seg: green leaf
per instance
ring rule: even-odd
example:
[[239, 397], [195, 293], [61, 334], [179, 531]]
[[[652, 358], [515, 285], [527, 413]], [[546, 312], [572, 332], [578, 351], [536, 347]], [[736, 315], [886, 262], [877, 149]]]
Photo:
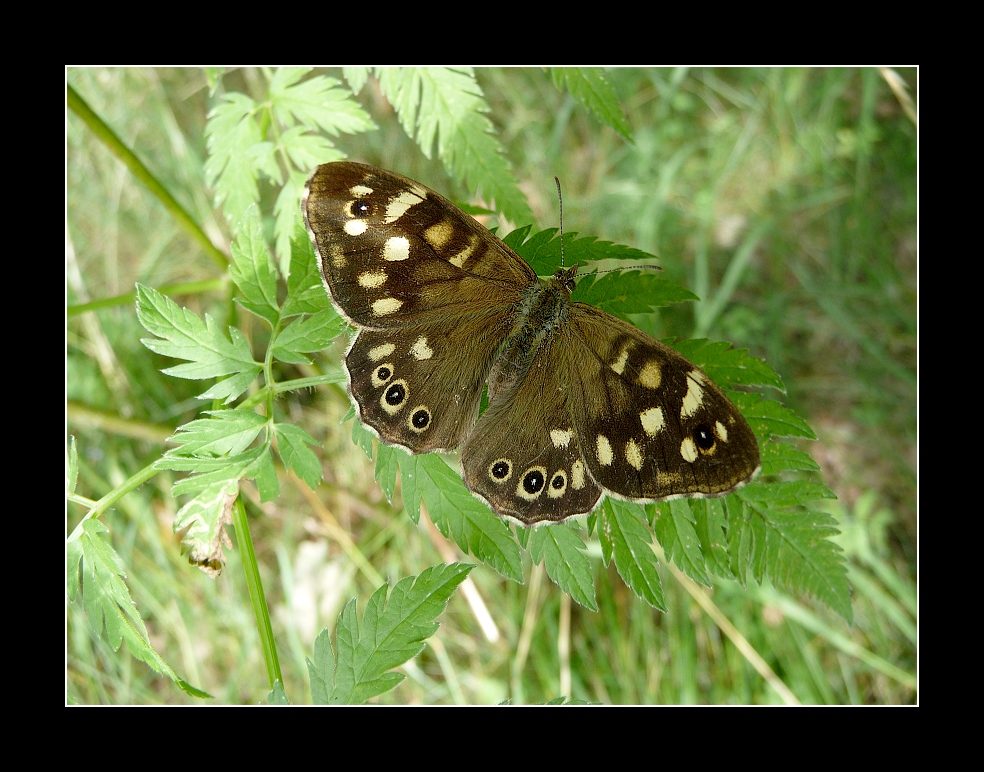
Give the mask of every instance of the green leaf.
[[331, 306], [316, 262], [312, 243], [304, 227], [298, 222], [290, 240], [291, 258], [290, 269], [287, 281], [287, 296], [281, 308], [281, 319], [302, 314], [313, 314]]
[[241, 394], [261, 371], [261, 365], [253, 360], [246, 338], [235, 328], [229, 328], [231, 343], [207, 314], [204, 323], [193, 312], [178, 307], [174, 302], [153, 289], [138, 285], [136, 306], [138, 318], [142, 325], [159, 339], [142, 339], [143, 345], [158, 354], [185, 360], [190, 363], [164, 369], [165, 374], [188, 379], [205, 379], [230, 375], [235, 376], [218, 383], [201, 395], [201, 399], [222, 398], [228, 403]]
[[[563, 243], [563, 262], [561, 252], [561, 244], [556, 227], [533, 232], [531, 225], [513, 230], [502, 239], [505, 243], [527, 261], [539, 276], [551, 276], [563, 265], [570, 266], [576, 264], [583, 267], [590, 263], [605, 260], [623, 260], [633, 262], [632, 269], [643, 265], [655, 265], [656, 257], [641, 250], [607, 241], [602, 241], [593, 236], [579, 237], [576, 232], [565, 232]], [[580, 282], [573, 296], [575, 300], [583, 299], [578, 293], [583, 293], [592, 285], [591, 281]], [[675, 292], [686, 293], [685, 300], [697, 297], [681, 288]], [[581, 283], [586, 285], [581, 289]]]
[[696, 528], [696, 519], [687, 500], [679, 499], [655, 503], [654, 508], [656, 513], [655, 526], [655, 537], [663, 548], [666, 558], [673, 561], [688, 576], [695, 581], [706, 586], [710, 586], [710, 580], [705, 570], [704, 558]]
[[295, 320], [279, 333], [272, 354], [279, 360], [285, 362], [310, 364], [311, 360], [302, 354], [322, 350], [336, 337], [348, 329], [348, 324], [329, 306], [304, 319]]
[[493, 514], [487, 506], [473, 497], [465, 487], [458, 473], [454, 472], [435, 454], [412, 456], [402, 454], [398, 458], [403, 482], [404, 502], [408, 509], [412, 506], [408, 501], [408, 490], [415, 490], [415, 495], [422, 498], [431, 519], [440, 532], [447, 538], [451, 539], [464, 551], [472, 554], [505, 576], [516, 581], [522, 582], [522, 564], [517, 544], [504, 520]]
[[269, 95], [275, 117], [284, 125], [295, 123], [304, 126], [316, 126], [330, 135], [365, 133], [376, 128], [371, 118], [336, 79], [319, 75], [300, 82], [311, 68], [284, 67], [275, 70], [269, 86]]
[[229, 269], [231, 277], [244, 297], [236, 297], [236, 301], [245, 308], [269, 322], [272, 327], [277, 324], [280, 314], [277, 298], [277, 276], [262, 233], [257, 206], [250, 206], [247, 210], [238, 230], [238, 235], [231, 248], [232, 262]]
[[381, 586], [371, 597], [364, 612], [360, 632], [355, 599], [350, 600], [340, 614], [336, 630], [337, 657], [332, 649], [328, 631], [322, 631], [315, 643], [314, 660], [307, 659], [313, 699], [316, 704], [360, 704], [393, 688], [404, 678], [403, 674], [388, 672], [419, 654], [426, 640], [440, 627], [435, 620], [444, 610], [450, 597], [474, 566], [464, 564], [442, 565], [427, 568], [421, 575], [402, 578], [387, 596], [388, 585]]
[[489, 109], [471, 68], [418, 67], [376, 68], [381, 90], [393, 106], [406, 133], [415, 139], [426, 157], [430, 158], [436, 141], [438, 156], [453, 178], [467, 182], [470, 188], [480, 188], [486, 201], [494, 201], [497, 210], [513, 221], [532, 222], [532, 213], [516, 182], [505, 156], [504, 148], [494, 134], [494, 127], [486, 115]]
[[816, 472], [820, 471], [820, 466], [807, 454], [795, 448], [787, 442], [768, 442], [763, 444], [761, 448], [762, 468], [762, 476], [776, 475], [785, 471], [799, 471]]
[[598, 609], [590, 562], [584, 552], [585, 544], [577, 533], [567, 524], [544, 526], [531, 530], [528, 548], [532, 559], [537, 563], [544, 559], [548, 576], [565, 592], [581, 605], [593, 611]]
[[661, 582], [657, 570], [657, 560], [652, 548], [652, 536], [640, 514], [640, 506], [607, 497], [599, 509], [598, 533], [602, 541], [603, 554], [614, 558], [617, 571], [630, 589], [639, 597], [656, 608], [665, 611]]
[[830, 538], [837, 534], [836, 521], [827, 514], [804, 509], [803, 504], [832, 495], [822, 485], [801, 481], [766, 485], [752, 483], [739, 490], [732, 498], [740, 500], [742, 506], [728, 506], [728, 537], [732, 573], [744, 583], [749, 568], [758, 583], [767, 578], [779, 589], [810, 593], [835, 610], [849, 622], [852, 618], [850, 589], [841, 548]]
[[669, 339], [663, 341], [704, 370], [717, 384], [725, 388], [730, 385], [742, 385], [769, 386], [783, 392], [785, 391], [784, 385], [778, 374], [762, 360], [752, 356], [744, 349], [733, 349], [728, 342], [712, 342], [705, 339], [678, 340]]
[[102, 536], [110, 531], [104, 524], [94, 518], [83, 521], [78, 537], [67, 542], [68, 576], [68, 596], [73, 603], [81, 595], [83, 607], [94, 631], [101, 636], [117, 651], [124, 641], [130, 654], [152, 668], [155, 672], [165, 675], [184, 689], [200, 694], [205, 694], [182, 681], [151, 645], [146, 628], [128, 590], [122, 561], [111, 545]]
[[593, 282], [580, 280], [574, 299], [596, 307], [631, 322], [628, 315], [643, 312], [647, 312], [659, 307], [694, 299], [694, 295], [679, 285], [652, 272], [623, 271], [597, 276]]
[[319, 457], [306, 446], [320, 444], [305, 431], [295, 425], [279, 423], [274, 426], [278, 443], [278, 450], [285, 467], [307, 483], [313, 491], [323, 477], [323, 471]]
[[252, 160], [251, 149], [263, 139], [260, 130], [252, 116], [257, 104], [246, 95], [235, 92], [222, 94], [219, 104], [210, 111], [205, 131], [209, 156], [205, 164], [206, 183], [215, 189], [215, 205], [223, 206], [230, 223], [238, 224], [249, 205], [259, 202], [259, 193], [256, 170]]
[[614, 90], [604, 77], [603, 71], [599, 68], [572, 67], [570, 68], [551, 68], [551, 75], [556, 86], [565, 87], [583, 105], [587, 108], [601, 121], [612, 128], [631, 142], [632, 137], [619, 100]]
[[262, 446], [236, 455], [217, 458], [187, 458], [167, 454], [155, 463], [155, 468], [191, 472], [192, 475], [175, 483], [172, 490], [175, 495], [188, 494], [196, 495], [210, 486], [244, 478], [254, 479], [260, 491], [262, 501], [269, 501], [274, 499], [279, 491], [275, 468], [270, 453], [269, 441]]
[[169, 441], [180, 446], [166, 452], [165, 457], [215, 457], [239, 454], [250, 446], [267, 422], [267, 418], [248, 410], [231, 409], [227, 410], [205, 411], [211, 418], [194, 420], [179, 427]]

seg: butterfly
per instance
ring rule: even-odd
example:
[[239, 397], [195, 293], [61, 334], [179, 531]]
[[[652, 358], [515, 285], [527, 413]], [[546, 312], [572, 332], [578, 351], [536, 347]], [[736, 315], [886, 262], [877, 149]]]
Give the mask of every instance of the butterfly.
[[[302, 206], [325, 285], [337, 310], [358, 330], [345, 356], [349, 388], [360, 418], [385, 443], [416, 453], [459, 448], [465, 485], [496, 512], [529, 525], [592, 512], [603, 494], [638, 501], [725, 495], [749, 481], [761, 466], [757, 441], [745, 418], [705, 373], [681, 355], [626, 322], [589, 305], [570, 301], [578, 266], [558, 269], [550, 279], [540, 280], [528, 264], [493, 234], [441, 195], [399, 174], [348, 161], [320, 165], [307, 183]], [[489, 408], [479, 416], [481, 397], [487, 386]]]

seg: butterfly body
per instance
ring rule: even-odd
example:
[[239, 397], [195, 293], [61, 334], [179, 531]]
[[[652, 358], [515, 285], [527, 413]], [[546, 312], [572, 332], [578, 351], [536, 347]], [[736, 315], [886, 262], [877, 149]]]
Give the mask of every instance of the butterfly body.
[[[446, 199], [405, 177], [360, 164], [341, 162], [321, 166], [310, 179], [304, 201], [305, 218], [317, 251], [324, 282], [338, 310], [359, 329], [345, 358], [350, 390], [362, 420], [384, 441], [414, 453], [460, 448], [465, 484], [496, 511], [528, 525], [590, 512], [604, 493], [636, 501], [725, 494], [747, 482], [760, 466], [757, 442], [745, 419], [703, 372], [679, 354], [625, 322], [588, 305], [570, 302], [577, 266], [543, 280], [505, 244]], [[487, 382], [490, 406], [479, 419], [480, 398]]]

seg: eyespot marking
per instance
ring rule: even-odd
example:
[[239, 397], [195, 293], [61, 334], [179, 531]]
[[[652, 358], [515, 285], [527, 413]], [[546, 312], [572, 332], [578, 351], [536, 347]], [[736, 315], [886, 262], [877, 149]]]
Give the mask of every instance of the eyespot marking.
[[546, 482], [546, 468], [541, 466], [536, 466], [526, 470], [518, 482], [516, 489], [516, 494], [520, 497], [528, 501], [533, 501], [538, 498], [544, 489]]
[[490, 479], [496, 483], [502, 483], [508, 481], [512, 473], [512, 463], [509, 459], [503, 458], [499, 458], [492, 462], [488, 468], [488, 474]]
[[406, 381], [399, 379], [391, 382], [380, 397], [380, 405], [389, 415], [394, 415], [401, 410], [407, 401], [408, 391]]
[[549, 498], [560, 498], [565, 494], [567, 486], [567, 476], [565, 470], [557, 470], [554, 474], [547, 490]]
[[421, 434], [431, 425], [431, 414], [428, 408], [423, 405], [419, 405], [412, 410], [407, 425], [414, 433]]
[[373, 372], [372, 377], [372, 384], [374, 388], [378, 388], [382, 386], [392, 378], [394, 370], [391, 363], [380, 364]]

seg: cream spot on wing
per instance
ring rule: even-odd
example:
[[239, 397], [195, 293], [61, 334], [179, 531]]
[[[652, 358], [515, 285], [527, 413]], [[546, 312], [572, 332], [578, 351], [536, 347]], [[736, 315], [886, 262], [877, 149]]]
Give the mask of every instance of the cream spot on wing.
[[571, 470], [571, 487], [576, 490], [580, 490], [584, 488], [585, 484], [585, 468], [583, 463], [580, 459], [576, 459], [572, 465]]
[[450, 240], [453, 235], [453, 227], [448, 221], [442, 221], [430, 226], [423, 232], [423, 238], [432, 246], [436, 249], [440, 249]]
[[373, 189], [363, 185], [354, 185], [350, 190], [351, 195], [358, 197], [362, 197], [371, 194], [373, 191]]
[[416, 360], [420, 361], [432, 358], [434, 354], [433, 350], [428, 346], [426, 337], [420, 336], [413, 344], [410, 349], [410, 352]]
[[596, 439], [596, 456], [599, 463], [603, 466], [608, 466], [613, 463], [614, 457], [610, 442], [606, 436], [599, 434]]
[[366, 222], [362, 220], [353, 219], [348, 221], [344, 224], [343, 229], [348, 236], [358, 236], [363, 234], [367, 230], [368, 226]]
[[409, 242], [407, 238], [401, 236], [389, 238], [386, 242], [383, 249], [383, 258], [388, 261], [402, 261], [408, 259], [410, 255]]
[[659, 361], [653, 360], [645, 364], [640, 371], [638, 377], [638, 383], [646, 388], [653, 389], [659, 388], [661, 381], [661, 369]]
[[551, 429], [550, 433], [551, 439], [555, 447], [560, 448], [568, 446], [573, 436], [572, 430]]
[[718, 438], [723, 442], [727, 442], [728, 438], [728, 433], [726, 427], [718, 420], [715, 424], [715, 430]]
[[380, 270], [372, 270], [361, 273], [358, 277], [358, 281], [359, 285], [365, 288], [377, 288], [386, 282], [387, 276], [385, 272]]
[[384, 217], [384, 223], [392, 223], [405, 214], [408, 209], [417, 204], [422, 202], [426, 196], [422, 191], [418, 192], [414, 190], [404, 190], [399, 194], [392, 198], [387, 202], [386, 211]]
[[688, 374], [688, 389], [683, 401], [681, 411], [681, 418], [688, 418], [695, 414], [701, 405], [703, 400], [703, 391], [695, 375], [695, 371]]
[[639, 472], [641, 469], [644, 461], [642, 450], [634, 439], [630, 439], [625, 447], [625, 456], [628, 463]]
[[377, 300], [372, 303], [372, 308], [374, 316], [384, 316], [397, 312], [403, 304], [403, 301], [395, 298], [388, 297]]
[[663, 412], [660, 407], [653, 407], [645, 410], [640, 413], [640, 419], [644, 430], [650, 437], [654, 436], [665, 428], [665, 424]]
[[371, 361], [378, 361], [392, 354], [395, 350], [395, 345], [392, 343], [386, 343], [374, 347], [369, 350], [368, 355]]
[[478, 237], [472, 237], [469, 244], [448, 261], [460, 269], [464, 264], [469, 259], [474, 252], [478, 241]]
[[681, 442], [681, 454], [684, 459], [692, 464], [697, 459], [698, 455], [697, 449], [695, 444], [691, 438], [687, 437]]
[[618, 358], [609, 366], [613, 371], [620, 375], [623, 374], [629, 353], [629, 347], [625, 346], [622, 350]]
[[344, 253], [340, 246], [336, 244], [329, 245], [329, 256], [332, 263], [335, 267], [340, 268], [344, 267], [346, 264], [346, 258]]

